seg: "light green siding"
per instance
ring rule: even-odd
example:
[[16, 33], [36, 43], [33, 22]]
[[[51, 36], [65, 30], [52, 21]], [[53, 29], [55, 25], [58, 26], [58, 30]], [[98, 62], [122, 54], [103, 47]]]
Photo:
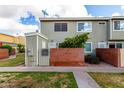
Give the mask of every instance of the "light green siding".
[[[60, 42], [65, 41], [63, 40], [67, 37], [72, 37], [78, 34], [81, 34], [85, 32], [77, 32], [77, 22], [87, 22], [87, 21], [49, 21], [51, 22], [47, 21], [44, 21], [40, 23], [42, 24], [41, 27], [41, 33], [45, 34], [49, 39], [49, 41], [53, 40], [55, 42]], [[98, 42], [103, 41], [107, 42], [107, 38], [108, 26], [107, 28], [108, 21], [88, 21], [90, 22], [92, 22], [92, 32], [90, 32], [89, 38], [91, 38], [87, 41], [90, 42], [92, 42], [93, 48], [93, 52], [94, 50], [94, 49], [98, 47]], [[68, 31], [66, 32], [54, 32], [54, 23], [55, 23], [57, 22], [66, 22], [68, 25]], [[106, 24], [99, 24], [99, 22], [103, 22]]]
[[111, 40], [124, 40], [124, 31], [115, 31], [113, 25], [114, 20], [112, 20], [112, 25], [111, 23], [112, 26], [112, 28], [111, 35], [112, 33], [111, 37], [112, 35]]

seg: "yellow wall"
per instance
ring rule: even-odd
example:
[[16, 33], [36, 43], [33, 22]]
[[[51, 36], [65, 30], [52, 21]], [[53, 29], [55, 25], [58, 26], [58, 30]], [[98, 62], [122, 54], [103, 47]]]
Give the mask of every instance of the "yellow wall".
[[0, 41], [5, 42], [18, 44], [22, 44], [25, 45], [25, 37], [21, 36], [17, 36], [17, 37], [4, 34], [0, 34]]
[[15, 43], [16, 43], [16, 37], [3, 34], [0, 34], [0, 41], [4, 42]]

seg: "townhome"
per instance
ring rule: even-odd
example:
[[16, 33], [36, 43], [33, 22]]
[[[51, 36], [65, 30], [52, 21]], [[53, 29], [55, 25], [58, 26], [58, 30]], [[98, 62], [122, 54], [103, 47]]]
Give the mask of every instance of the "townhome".
[[41, 29], [40, 33], [36, 32], [28, 33], [25, 34], [26, 38], [25, 62], [26, 66], [30, 66], [28, 65], [35, 66], [33, 65], [38, 66], [42, 65], [43, 66], [50, 65], [49, 59], [50, 55], [49, 49], [51, 48], [55, 48], [59, 47], [59, 44], [64, 41], [64, 39], [68, 37], [72, 37], [77, 35], [85, 33], [89, 33], [89, 38], [85, 45], [84, 53], [87, 54], [97, 55], [96, 54], [96, 48], [124, 48], [124, 17], [111, 17], [113, 18], [107, 17], [82, 17], [80, 18], [40, 18], [41, 25]]
[[41, 33], [48, 37], [48, 42], [49, 48], [58, 47], [59, 45], [59, 43], [63, 42], [66, 37], [72, 37], [79, 34], [86, 33], [90, 33], [88, 41], [86, 42], [85, 53], [90, 53], [94, 54], [96, 48], [123, 48], [124, 46], [124, 17], [120, 16], [121, 17], [117, 16], [119, 17], [111, 17], [113, 18], [107, 17], [90, 17], [72, 18], [40, 18], [41, 26]]

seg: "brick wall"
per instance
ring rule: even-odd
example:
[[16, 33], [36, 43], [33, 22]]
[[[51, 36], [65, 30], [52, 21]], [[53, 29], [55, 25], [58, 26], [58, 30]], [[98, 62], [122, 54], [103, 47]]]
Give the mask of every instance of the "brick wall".
[[120, 66], [120, 49], [116, 48], [97, 48], [96, 51], [96, 56], [99, 57], [100, 60], [115, 66], [118, 67]]
[[8, 49], [0, 49], [0, 59], [7, 58], [9, 57], [9, 53]]
[[51, 48], [50, 51], [50, 65], [53, 66], [83, 66], [84, 64], [84, 50], [81, 48]]

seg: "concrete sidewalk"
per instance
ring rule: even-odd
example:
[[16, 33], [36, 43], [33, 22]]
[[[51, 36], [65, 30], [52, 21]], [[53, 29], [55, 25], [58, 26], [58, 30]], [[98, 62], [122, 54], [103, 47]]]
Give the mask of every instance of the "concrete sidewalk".
[[49, 66], [51, 67], [0, 67], [0, 72], [9, 72], [7, 71], [11, 72], [16, 71], [17, 72], [21, 72], [34, 71], [38, 71], [45, 72], [43, 71], [48, 72], [83, 72], [81, 71], [86, 72], [114, 72], [112, 73], [116, 72], [117, 73], [124, 72], [124, 68], [110, 67], [55, 67]]
[[39, 72], [73, 72], [75, 78], [79, 88], [99, 88], [100, 86], [89, 76], [87, 72], [104, 72], [119, 73], [124, 73], [124, 68], [108, 67], [0, 67], [0, 72], [30, 72], [28, 71], [34, 72], [38, 71]]

